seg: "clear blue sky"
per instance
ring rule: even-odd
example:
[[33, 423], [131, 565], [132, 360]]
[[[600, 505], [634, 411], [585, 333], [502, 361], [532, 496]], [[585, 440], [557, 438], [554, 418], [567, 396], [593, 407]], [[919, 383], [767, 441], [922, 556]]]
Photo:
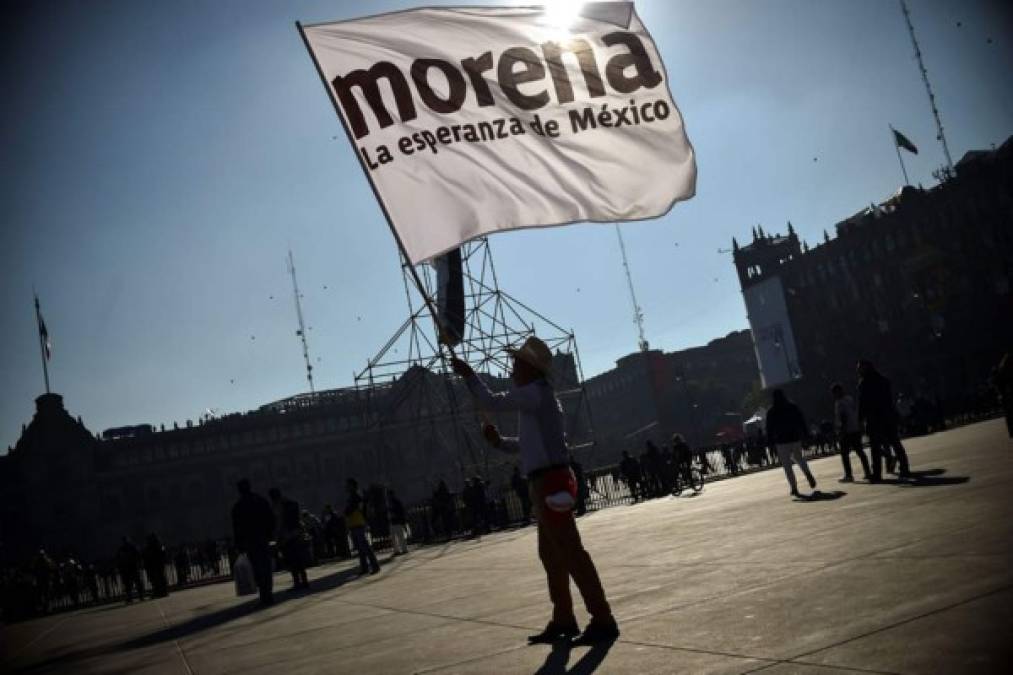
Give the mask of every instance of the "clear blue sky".
[[[297, 259], [319, 388], [346, 386], [404, 318], [406, 309], [393, 241], [292, 22], [348, 18], [409, 6], [398, 1], [107, 1], [5, 3], [3, 22], [0, 181], [0, 312], [4, 327], [0, 352], [0, 451], [15, 442], [43, 387], [31, 294], [36, 285], [54, 344], [52, 386], [93, 431], [126, 424], [194, 419], [205, 409], [246, 410], [304, 390], [304, 374], [284, 258], [289, 243]], [[623, 226], [650, 344], [668, 350], [697, 345], [747, 324], [730, 256], [717, 253], [760, 222], [768, 231], [783, 230], [787, 219], [811, 242], [843, 218], [896, 190], [902, 180], [887, 127], [892, 122], [922, 149], [907, 160], [912, 182], [928, 184], [943, 159], [899, 7], [891, 0], [725, 0], [710, 2], [643, 0], [636, 6], [660, 48], [699, 161], [698, 195], [660, 220]], [[636, 347], [636, 334], [612, 226], [586, 225], [497, 235], [492, 241], [502, 288], [576, 332], [587, 376], [599, 372]], [[909, 0], [955, 161], [967, 150], [1000, 143], [1013, 132], [1013, 15], [1005, 3]]]

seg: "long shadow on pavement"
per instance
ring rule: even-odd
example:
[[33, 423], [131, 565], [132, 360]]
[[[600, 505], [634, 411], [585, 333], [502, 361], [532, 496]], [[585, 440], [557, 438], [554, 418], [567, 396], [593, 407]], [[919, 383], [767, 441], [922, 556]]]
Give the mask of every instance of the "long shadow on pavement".
[[816, 491], [808, 495], [801, 496], [794, 499], [793, 501], [805, 503], [819, 502], [824, 501], [833, 501], [847, 495], [847, 492], [839, 490], [835, 490], [830, 492]]
[[536, 671], [535, 675], [590, 675], [595, 672], [602, 663], [615, 641], [611, 641], [592, 647], [576, 662], [569, 669], [567, 666], [572, 648], [569, 643], [558, 643], [554, 644], [543, 665]]
[[885, 478], [878, 482], [884, 485], [894, 485], [907, 488], [920, 487], [944, 486], [968, 483], [971, 477], [965, 476], [944, 476], [947, 470], [943, 468], [933, 468], [924, 470], [911, 471], [909, 477], [904, 479], [898, 478]]
[[[32, 672], [114, 653], [148, 647], [165, 642], [183, 638], [265, 610], [256, 599], [198, 616], [154, 632], [118, 644], [105, 645], [65, 652], [21, 669], [22, 672]], [[275, 607], [290, 600], [309, 597], [316, 593], [334, 589], [359, 576], [355, 567], [314, 579], [309, 590], [304, 591], [282, 590], [275, 593], [275, 603], [270, 607]]]

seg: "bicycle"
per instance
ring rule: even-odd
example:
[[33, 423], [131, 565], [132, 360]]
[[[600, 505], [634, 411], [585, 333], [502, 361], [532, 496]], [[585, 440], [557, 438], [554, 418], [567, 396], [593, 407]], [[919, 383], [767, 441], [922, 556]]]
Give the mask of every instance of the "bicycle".
[[702, 472], [696, 466], [691, 466], [685, 471], [681, 470], [676, 472], [674, 485], [672, 491], [673, 496], [680, 496], [687, 487], [692, 490], [694, 494], [698, 494], [704, 488], [704, 478]]

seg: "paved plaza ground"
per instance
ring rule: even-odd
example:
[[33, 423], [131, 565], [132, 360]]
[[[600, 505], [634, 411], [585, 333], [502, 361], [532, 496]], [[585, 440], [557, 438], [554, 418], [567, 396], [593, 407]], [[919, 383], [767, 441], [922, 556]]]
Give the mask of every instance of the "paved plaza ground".
[[812, 463], [823, 492], [845, 491], [838, 499], [807, 502], [789, 500], [782, 471], [773, 470], [709, 484], [699, 496], [661, 499], [596, 512], [579, 520], [585, 543], [597, 563], [623, 633], [611, 648], [582, 649], [526, 645], [525, 636], [542, 628], [549, 610], [532, 527], [414, 551], [387, 564], [380, 575], [357, 579], [349, 562], [311, 569], [312, 593], [291, 593], [287, 575], [277, 574], [278, 603], [265, 611], [234, 595], [230, 583], [190, 589], [160, 600], [78, 611], [0, 628], [1, 670], [34, 673], [609, 673], [941, 673], [1008, 672], [1013, 659], [1013, 444], [1000, 419], [905, 442], [915, 469], [926, 473], [914, 484], [837, 484], [842, 469], [836, 456]]

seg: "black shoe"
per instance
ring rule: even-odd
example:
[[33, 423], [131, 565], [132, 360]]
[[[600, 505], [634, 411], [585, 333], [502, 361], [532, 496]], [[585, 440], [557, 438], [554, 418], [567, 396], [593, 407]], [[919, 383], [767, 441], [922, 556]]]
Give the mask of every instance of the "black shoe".
[[801, 498], [801, 494], [799, 493], [797, 489], [795, 490], [791, 490], [790, 492], [790, 496], [794, 498]]
[[620, 633], [618, 626], [613, 618], [605, 621], [597, 621], [593, 620], [588, 625], [582, 634], [571, 642], [571, 646], [577, 647], [582, 646], [592, 646], [600, 644], [613, 642], [619, 637]]
[[535, 644], [551, 644], [560, 641], [567, 641], [581, 634], [580, 630], [576, 622], [569, 624], [560, 624], [550, 621], [542, 632], [538, 634], [528, 636], [528, 643], [532, 645]]
[[855, 482], [853, 476], [848, 475], [838, 480], [840, 481], [837, 482], [844, 483], [851, 483]]
[[374, 575], [379, 573], [381, 568], [377, 567], [372, 569], [369, 572], [370, 575]]

